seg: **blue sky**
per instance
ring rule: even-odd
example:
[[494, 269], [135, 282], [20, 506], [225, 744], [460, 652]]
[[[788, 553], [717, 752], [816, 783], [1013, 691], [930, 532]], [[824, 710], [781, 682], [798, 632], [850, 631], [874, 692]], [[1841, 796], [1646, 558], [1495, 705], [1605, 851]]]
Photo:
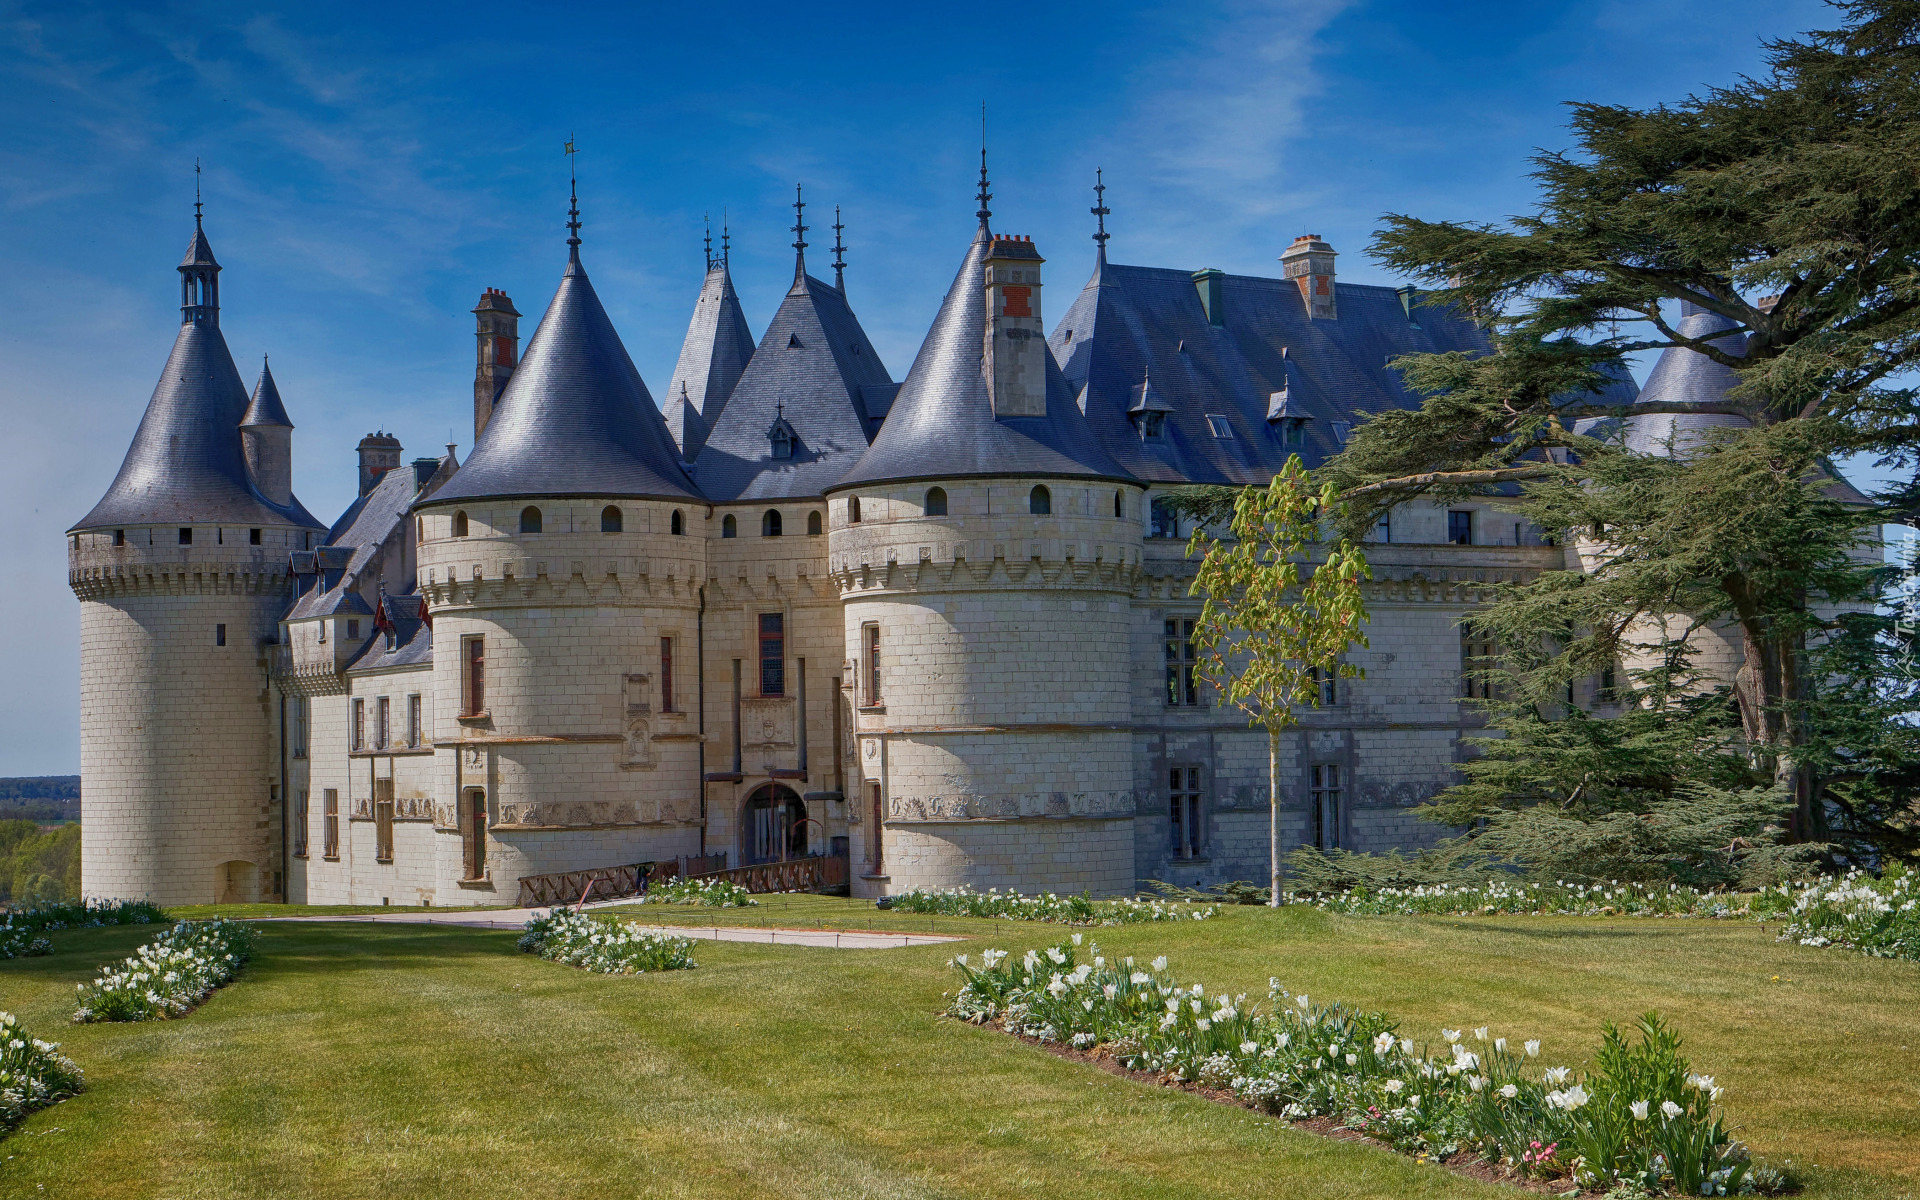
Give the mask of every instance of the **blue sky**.
[[971, 232], [981, 100], [987, 101], [996, 228], [1032, 235], [1047, 259], [1055, 315], [1089, 270], [1093, 170], [1105, 168], [1115, 261], [1265, 274], [1295, 234], [1321, 233], [1339, 249], [1342, 277], [1387, 282], [1362, 251], [1382, 212], [1492, 221], [1528, 206], [1527, 155], [1565, 145], [1563, 100], [1654, 104], [1759, 68], [1759, 40], [1833, 22], [1810, 0], [1446, 4], [1328, 0], [1100, 5], [527, 5], [103, 5], [0, 3], [0, 248], [13, 331], [0, 394], [9, 440], [0, 486], [0, 776], [78, 771], [78, 605], [65, 586], [63, 534], [111, 480], [166, 357], [178, 321], [176, 264], [190, 232], [194, 158], [203, 160], [208, 233], [223, 264], [223, 329], [248, 381], [267, 352], [295, 423], [295, 489], [327, 521], [353, 497], [355, 442], [375, 427], [395, 431], [412, 455], [471, 440], [472, 306], [484, 286], [505, 288], [534, 325], [564, 265], [565, 138], [577, 137], [586, 263], [645, 380], [663, 391], [700, 282], [702, 215], [728, 213], [737, 286], [757, 332], [790, 278], [793, 185], [806, 186], [814, 273], [823, 275], [833, 204], [845, 212], [849, 297], [895, 377], [903, 376]]

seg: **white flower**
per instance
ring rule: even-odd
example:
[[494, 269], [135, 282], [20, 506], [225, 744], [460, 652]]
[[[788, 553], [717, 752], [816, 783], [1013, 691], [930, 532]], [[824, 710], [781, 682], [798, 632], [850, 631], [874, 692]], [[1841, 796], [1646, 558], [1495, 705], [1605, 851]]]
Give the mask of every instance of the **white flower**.
[[1049, 959], [1057, 965], [1065, 963], [1067, 955], [1057, 947], [1052, 947], [1047, 949], [1046, 954]]
[[1132, 985], [1139, 986], [1147, 984], [1151, 982], [1151, 976], [1144, 972], [1135, 971], [1129, 977], [1129, 981]]
[[1517, 1095], [1518, 1090], [1516, 1085], [1510, 1083], [1499, 1088], [1499, 1094], [1508, 1099], [1514, 1099]]
[[1118, 989], [1116, 985], [1112, 984], [1103, 985], [1102, 992], [1105, 997], [1110, 1000], [1114, 998], [1117, 994]]
[[1290, 1044], [1290, 1034], [1284, 1033], [1280, 1033], [1277, 1043], [1278, 1047], [1284, 1049]]
[[1666, 1100], [1661, 1103], [1661, 1111], [1666, 1118], [1670, 1120], [1681, 1115], [1685, 1111], [1682, 1107], [1670, 1100]]
[[1200, 1000], [1196, 999], [1189, 999], [1188, 1003], [1191, 1011], [1198, 1015], [1202, 1010], [1202, 1006]]
[[1537, 1040], [1527, 1040], [1524, 1044], [1524, 1049], [1527, 1056], [1531, 1058], [1539, 1055], [1541, 1043]]
[[961, 954], [956, 956], [953, 962], [965, 967], [968, 963], [968, 955], [964, 954]]
[[1576, 1110], [1586, 1104], [1590, 1098], [1581, 1085], [1576, 1084], [1564, 1092], [1565, 1100], [1565, 1106], [1568, 1111]]
[[1444, 1039], [1450, 1044], [1454, 1044], [1458, 1043], [1461, 1037], [1461, 1031], [1457, 1030], [1442, 1028], [1441, 1032]]
[[1309, 998], [1307, 994], [1303, 993], [1296, 996], [1296, 1002], [1299, 1008], [1304, 1011], [1309, 1008]]
[[1474, 1030], [1474, 1034], [1477, 1040], [1486, 1041], [1488, 1037], [1489, 1027], [1479, 1027]]
[[1394, 1034], [1384, 1032], [1373, 1038], [1373, 1048], [1376, 1055], [1384, 1055], [1392, 1050], [1395, 1042]]
[[1211, 1029], [1211, 1022], [1205, 1018], [1201, 1018], [1196, 1021], [1196, 1027], [1201, 1031], [1207, 1031]]
[[1486, 1086], [1489, 1081], [1485, 1076], [1476, 1075], [1469, 1078], [1469, 1085], [1472, 1092], [1478, 1093]]
[[1649, 1102], [1645, 1100], [1630, 1103], [1630, 1109], [1634, 1118], [1639, 1121], [1647, 1119], [1649, 1112]]
[[1357, 1065], [1358, 1058], [1356, 1054], [1350, 1053], [1345, 1055], [1345, 1062], [1350, 1067]]
[[1402, 1052], [1411, 1055], [1414, 1050], [1414, 1044], [1410, 1038], [1402, 1038], [1399, 1043]]
[[1155, 972], [1161, 972], [1167, 970], [1168, 959], [1163, 955], [1155, 958], [1152, 963], [1152, 967]]
[[1071, 940], [1073, 945], [1077, 946], [1082, 945], [1083, 935], [1079, 933], [1075, 933], [1071, 935]]
[[1382, 1086], [1389, 1094], [1396, 1094], [1400, 1092], [1404, 1086], [1402, 1081], [1396, 1078], [1387, 1080]]
[[1256, 1052], [1259, 1048], [1257, 1043], [1250, 1041], [1245, 1041], [1240, 1044], [1239, 1050], [1244, 1055], [1250, 1055]]
[[1554, 1067], [1545, 1069], [1543, 1074], [1545, 1082], [1550, 1086], [1556, 1087], [1565, 1082], [1570, 1074], [1570, 1069], [1563, 1067]]
[[1507, 1048], [1507, 1039], [1503, 1037], [1494, 1040], [1494, 1047], [1497, 1053], [1505, 1053]]

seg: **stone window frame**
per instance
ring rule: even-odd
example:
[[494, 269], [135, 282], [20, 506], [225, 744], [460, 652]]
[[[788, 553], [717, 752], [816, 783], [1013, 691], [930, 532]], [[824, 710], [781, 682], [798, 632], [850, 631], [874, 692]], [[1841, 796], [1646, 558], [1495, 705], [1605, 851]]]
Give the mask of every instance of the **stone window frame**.
[[310, 791], [306, 789], [299, 789], [293, 825], [293, 856], [302, 859], [309, 858], [310, 816]]
[[1321, 850], [1340, 848], [1340, 830], [1347, 789], [1342, 773], [1346, 770], [1346, 763], [1329, 761], [1309, 764], [1309, 828], [1310, 844]]
[[423, 699], [420, 693], [407, 694], [407, 748], [420, 749], [424, 740], [424, 718]]
[[871, 710], [882, 709], [884, 704], [881, 688], [880, 654], [881, 640], [880, 626], [878, 622], [866, 622], [861, 625], [859, 672], [861, 684], [861, 708]]
[[1199, 677], [1199, 659], [1193, 648], [1193, 635], [1197, 617], [1182, 615], [1169, 615], [1163, 618], [1162, 646], [1166, 666], [1165, 683], [1162, 694], [1164, 707], [1196, 709], [1207, 707], [1204, 685]]
[[1203, 861], [1208, 858], [1207, 845], [1208, 808], [1206, 804], [1203, 766], [1198, 763], [1177, 763], [1168, 765], [1170, 834], [1175, 861]]
[[349, 744], [350, 752], [358, 753], [366, 749], [365, 697], [353, 697], [350, 702], [349, 725]]
[[325, 788], [323, 792], [323, 859], [330, 861], [338, 861], [340, 857], [339, 850], [339, 792], [337, 788]]

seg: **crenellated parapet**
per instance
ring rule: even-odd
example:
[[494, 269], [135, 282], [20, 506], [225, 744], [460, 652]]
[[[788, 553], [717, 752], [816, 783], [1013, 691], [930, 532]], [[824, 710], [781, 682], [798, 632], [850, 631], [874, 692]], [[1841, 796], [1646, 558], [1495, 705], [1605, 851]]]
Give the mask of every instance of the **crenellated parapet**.
[[[683, 530], [692, 525], [687, 506], [668, 502], [588, 500], [521, 503], [495, 511], [456, 505], [424, 507], [419, 517], [426, 535], [418, 550], [418, 585], [432, 610], [573, 605], [628, 607], [694, 604], [707, 570], [704, 538], [672, 532], [676, 512]], [[518, 532], [522, 513], [530, 507], [540, 511], [541, 532]], [[466, 533], [454, 533], [458, 521], [464, 521]]]
[[284, 596], [290, 585], [286, 541], [305, 531], [270, 529], [278, 546], [251, 544], [249, 528], [195, 527], [193, 544], [181, 544], [179, 526], [81, 532], [69, 536], [69, 586], [82, 601], [104, 601], [137, 596], [242, 595], [272, 598]]

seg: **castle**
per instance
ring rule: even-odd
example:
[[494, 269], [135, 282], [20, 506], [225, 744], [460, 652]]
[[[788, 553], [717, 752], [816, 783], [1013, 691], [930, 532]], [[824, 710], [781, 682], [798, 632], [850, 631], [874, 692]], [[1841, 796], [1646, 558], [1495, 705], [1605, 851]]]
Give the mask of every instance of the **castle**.
[[[359, 498], [325, 527], [293, 495], [290, 412], [266, 366], [249, 395], [219, 329], [219, 267], [196, 214], [174, 349], [117, 478], [69, 535], [70, 582], [82, 605], [83, 885], [88, 896], [341, 903], [515, 904], [521, 879], [653, 860], [729, 866], [826, 854], [845, 859], [855, 896], [952, 885], [1122, 894], [1151, 879], [1191, 885], [1266, 876], [1267, 740], [1195, 680], [1187, 526], [1163, 502], [1182, 483], [1263, 483], [1294, 453], [1317, 466], [1369, 415], [1418, 403], [1388, 364], [1398, 354], [1488, 348], [1476, 325], [1407, 289], [1339, 283], [1329, 243], [1301, 236], [1280, 254], [1281, 278], [1110, 264], [1102, 203], [1091, 272], [1050, 331], [1043, 322], [1043, 256], [1031, 239], [993, 231], [983, 168], [976, 226], [916, 361], [897, 383], [851, 308], [837, 235], [833, 284], [807, 273], [805, 223], [797, 219], [793, 281], [756, 344], [733, 287], [725, 244], [709, 265], [662, 410], [634, 367], [586, 273], [575, 206], [560, 285], [523, 354], [514, 302], [490, 287], [477, 303], [473, 449], [406, 461], [398, 440], [376, 433], [359, 443]], [[1383, 521], [1368, 545], [1371, 648], [1354, 652], [1365, 678], [1329, 682], [1281, 748], [1284, 835], [1293, 843], [1361, 849], [1412, 847], [1439, 835], [1408, 812], [1452, 780], [1473, 715], [1469, 666], [1494, 649], [1465, 637], [1462, 622], [1492, 584], [1580, 566], [1576, 555], [1493, 505], [1412, 502]], [[1725, 385], [1663, 361], [1668, 390]]]

